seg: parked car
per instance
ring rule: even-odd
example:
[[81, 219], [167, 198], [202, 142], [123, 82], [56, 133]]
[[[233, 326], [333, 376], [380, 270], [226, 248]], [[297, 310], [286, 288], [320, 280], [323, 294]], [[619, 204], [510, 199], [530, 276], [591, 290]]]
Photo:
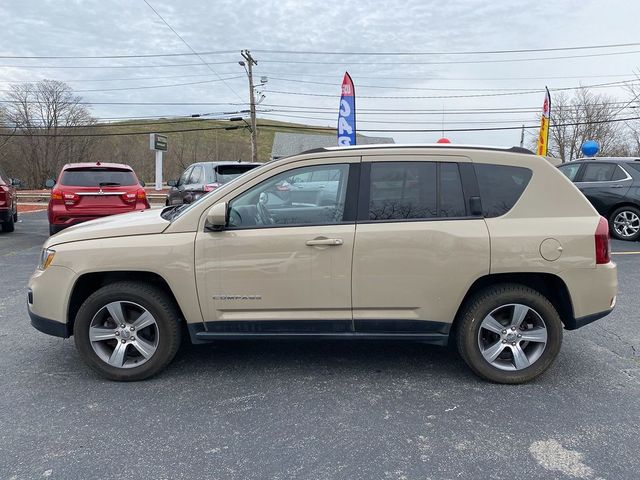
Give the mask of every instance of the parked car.
[[10, 178], [0, 166], [0, 225], [3, 232], [13, 232], [15, 228], [15, 224], [18, 220], [16, 186], [19, 186], [20, 182], [16, 179]]
[[640, 158], [618, 157], [600, 157], [581, 159], [563, 164], [559, 168], [580, 190], [594, 206], [602, 216], [608, 219], [611, 235], [617, 239], [635, 241], [640, 238]]
[[[83, 228], [63, 232], [46, 241], [39, 265], [29, 281], [28, 307], [34, 328], [59, 337], [73, 336], [80, 355], [94, 370], [113, 380], [141, 380], [159, 372], [171, 362], [186, 331], [194, 344], [240, 338], [405, 339], [441, 345], [454, 343], [467, 365], [482, 378], [503, 384], [529, 381], [549, 368], [560, 350], [564, 329], [573, 330], [607, 315], [616, 305], [617, 267], [610, 259], [608, 224], [558, 169], [526, 150], [454, 146], [369, 146], [320, 149], [270, 162], [219, 188], [190, 206], [180, 205], [90, 222]], [[331, 196], [317, 195], [302, 202], [269, 202], [270, 196], [296, 177], [301, 184], [316, 174], [338, 184]]]
[[207, 193], [214, 190], [222, 185], [256, 167], [262, 165], [261, 163], [239, 162], [201, 162], [190, 165], [182, 174], [178, 180], [172, 180], [167, 183], [171, 187], [166, 200], [166, 205], [179, 205], [185, 203], [192, 203]]
[[130, 166], [124, 164], [96, 162], [98, 163], [78, 163], [66, 164], [62, 169], [56, 182], [52, 180], [47, 181], [47, 187], [52, 189], [48, 209], [48, 213], [50, 236], [72, 225], [105, 216], [147, 209], [150, 207], [143, 186]]

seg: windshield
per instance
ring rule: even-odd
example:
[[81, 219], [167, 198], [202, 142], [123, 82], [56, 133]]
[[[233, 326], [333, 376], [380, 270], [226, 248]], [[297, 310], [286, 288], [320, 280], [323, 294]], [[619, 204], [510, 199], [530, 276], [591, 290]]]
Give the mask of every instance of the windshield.
[[138, 181], [135, 175], [131, 170], [109, 168], [91, 167], [87, 168], [70, 169], [63, 172], [59, 182], [61, 185], [87, 187], [112, 186], [130, 186], [137, 185]]

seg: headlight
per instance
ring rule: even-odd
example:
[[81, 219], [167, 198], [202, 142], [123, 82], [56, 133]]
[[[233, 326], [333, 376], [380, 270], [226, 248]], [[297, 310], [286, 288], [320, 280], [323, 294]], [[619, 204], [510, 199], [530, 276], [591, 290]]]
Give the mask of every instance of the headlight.
[[56, 252], [51, 249], [47, 248], [42, 250], [39, 264], [37, 268], [40, 270], [46, 270], [53, 260]]

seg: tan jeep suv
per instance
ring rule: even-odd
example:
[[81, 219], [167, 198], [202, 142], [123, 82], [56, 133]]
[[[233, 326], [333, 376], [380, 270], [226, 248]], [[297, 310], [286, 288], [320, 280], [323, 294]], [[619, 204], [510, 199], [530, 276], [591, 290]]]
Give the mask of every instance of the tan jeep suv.
[[111, 380], [139, 380], [157, 373], [171, 362], [185, 333], [195, 343], [242, 338], [406, 339], [440, 345], [454, 344], [473, 372], [494, 382], [519, 383], [535, 378], [551, 365], [560, 348], [564, 329], [572, 330], [607, 315], [615, 305], [617, 289], [616, 265], [610, 261], [607, 223], [563, 174], [544, 159], [525, 150], [455, 146], [395, 146], [324, 148], [264, 164], [191, 204], [113, 216], [67, 229], [46, 241], [39, 266], [29, 282], [28, 305], [33, 326], [46, 333], [62, 337], [74, 336], [78, 350], [89, 365]]

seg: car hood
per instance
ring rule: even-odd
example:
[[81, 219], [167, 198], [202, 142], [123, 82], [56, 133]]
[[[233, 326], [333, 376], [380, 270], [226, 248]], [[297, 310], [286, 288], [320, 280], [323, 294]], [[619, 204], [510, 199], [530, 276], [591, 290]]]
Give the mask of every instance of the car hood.
[[157, 208], [115, 215], [110, 216], [88, 221], [68, 228], [49, 238], [45, 244], [45, 248], [59, 244], [85, 240], [124, 236], [155, 234], [160, 233], [166, 229], [170, 222], [161, 217], [162, 209]]

